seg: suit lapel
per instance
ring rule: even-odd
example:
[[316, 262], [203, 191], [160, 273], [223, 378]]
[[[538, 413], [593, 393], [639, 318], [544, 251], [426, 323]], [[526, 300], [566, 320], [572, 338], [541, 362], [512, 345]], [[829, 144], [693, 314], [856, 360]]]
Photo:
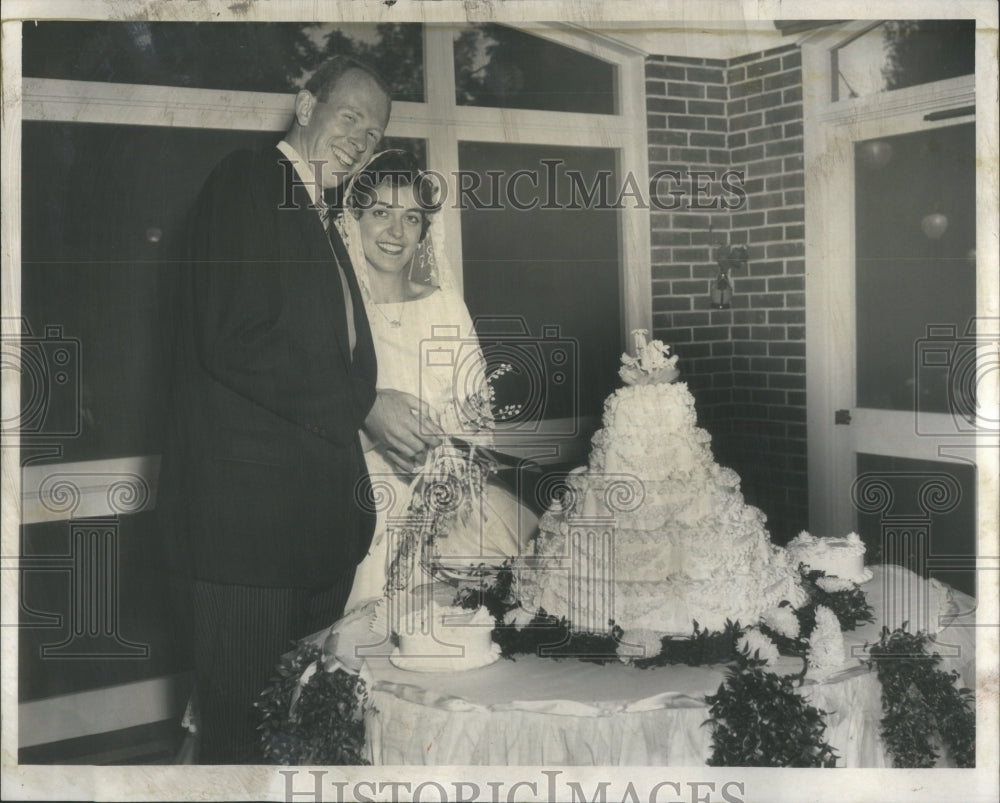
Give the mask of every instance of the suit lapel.
[[[374, 383], [375, 361], [373, 343], [363, 300], [350, 258], [335, 226], [331, 225], [327, 232], [319, 212], [309, 207], [309, 199], [303, 188], [295, 197], [298, 207], [287, 211], [296, 217], [300, 248], [309, 261], [317, 264], [318, 292], [322, 292], [328, 301], [330, 328], [336, 341], [344, 366], [348, 373], [358, 369], [364, 375], [370, 375]], [[347, 309], [338, 269], [343, 269], [352, 301], [357, 340], [352, 361], [346, 313]], [[273, 173], [283, 192], [284, 168], [280, 167]], [[287, 161], [286, 156], [276, 149], [277, 161]]]
[[346, 305], [337, 265], [337, 258], [318, 211], [302, 205], [296, 212], [299, 217], [300, 231], [303, 243], [307, 243], [311, 258], [318, 266], [317, 275], [320, 284], [317, 288], [328, 300], [328, 307], [330, 311], [330, 327], [334, 335], [345, 368], [349, 373], [351, 364], [349, 337], [346, 316]]
[[344, 273], [352, 301], [357, 342], [355, 348], [355, 361], [363, 358], [371, 349], [371, 335], [364, 302], [352, 263], [345, 246], [336, 227], [331, 225], [327, 233], [336, 259]]

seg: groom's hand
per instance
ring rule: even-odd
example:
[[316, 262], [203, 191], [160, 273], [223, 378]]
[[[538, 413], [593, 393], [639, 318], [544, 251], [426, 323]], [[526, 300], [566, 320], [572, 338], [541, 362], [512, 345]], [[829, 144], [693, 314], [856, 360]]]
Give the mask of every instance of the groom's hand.
[[388, 458], [400, 469], [411, 472], [422, 463], [427, 449], [440, 445], [442, 432], [434, 420], [430, 407], [413, 395], [392, 389], [379, 389], [377, 393], [375, 402], [365, 422], [365, 431], [378, 448], [382, 449]]

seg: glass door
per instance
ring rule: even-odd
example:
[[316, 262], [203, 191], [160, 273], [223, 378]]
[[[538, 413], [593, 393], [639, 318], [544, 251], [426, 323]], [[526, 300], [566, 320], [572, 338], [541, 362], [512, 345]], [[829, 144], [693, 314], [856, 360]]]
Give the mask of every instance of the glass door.
[[[858, 25], [802, 51], [804, 70], [822, 77], [807, 94], [805, 113], [812, 129], [806, 131], [807, 392], [809, 417], [810, 527], [818, 535], [842, 535], [855, 529], [867, 543], [870, 560], [898, 563], [974, 595], [980, 447], [991, 432], [979, 406], [991, 336], [982, 316], [984, 275], [994, 258], [976, 251], [984, 220], [977, 221], [975, 79], [971, 72], [971, 28], [944, 29], [931, 23]], [[943, 74], [921, 68], [932, 45], [965, 56]]]
[[974, 595], [973, 574], [954, 565], [975, 554], [975, 474], [972, 466], [943, 458], [976, 424], [976, 257], [975, 124], [968, 123], [859, 141], [854, 143], [855, 405], [842, 425], [856, 459], [850, 502], [860, 515], [856, 523], [872, 558], [907, 565], [919, 574], [934, 574]]

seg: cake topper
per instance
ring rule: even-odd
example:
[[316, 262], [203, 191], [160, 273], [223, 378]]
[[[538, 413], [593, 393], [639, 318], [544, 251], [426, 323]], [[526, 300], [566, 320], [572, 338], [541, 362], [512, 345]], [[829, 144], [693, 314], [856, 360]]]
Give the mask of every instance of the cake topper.
[[623, 353], [621, 359], [622, 365], [618, 373], [626, 385], [666, 384], [675, 381], [680, 374], [676, 366], [679, 357], [670, 355], [669, 348], [658, 339], [647, 342], [648, 330], [637, 329], [632, 331], [635, 356]]

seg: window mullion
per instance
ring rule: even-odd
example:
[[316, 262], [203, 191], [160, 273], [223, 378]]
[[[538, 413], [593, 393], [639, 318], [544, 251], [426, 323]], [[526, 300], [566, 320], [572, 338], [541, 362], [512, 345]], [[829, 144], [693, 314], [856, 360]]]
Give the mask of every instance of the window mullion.
[[453, 46], [453, 26], [427, 24], [424, 26], [425, 94], [427, 104], [433, 115], [442, 120], [449, 119], [454, 115], [455, 103], [455, 85]]
[[[443, 176], [450, 193], [454, 193], [459, 169], [458, 140], [455, 126], [451, 123], [456, 119], [455, 84], [453, 45], [453, 26], [426, 24], [424, 28], [425, 85], [426, 109], [429, 118], [427, 127], [428, 149], [428, 166]], [[447, 199], [441, 211], [443, 230], [448, 233], [445, 243], [445, 253], [452, 267], [454, 281], [460, 290], [464, 287], [461, 223], [460, 212], [452, 197]]]

